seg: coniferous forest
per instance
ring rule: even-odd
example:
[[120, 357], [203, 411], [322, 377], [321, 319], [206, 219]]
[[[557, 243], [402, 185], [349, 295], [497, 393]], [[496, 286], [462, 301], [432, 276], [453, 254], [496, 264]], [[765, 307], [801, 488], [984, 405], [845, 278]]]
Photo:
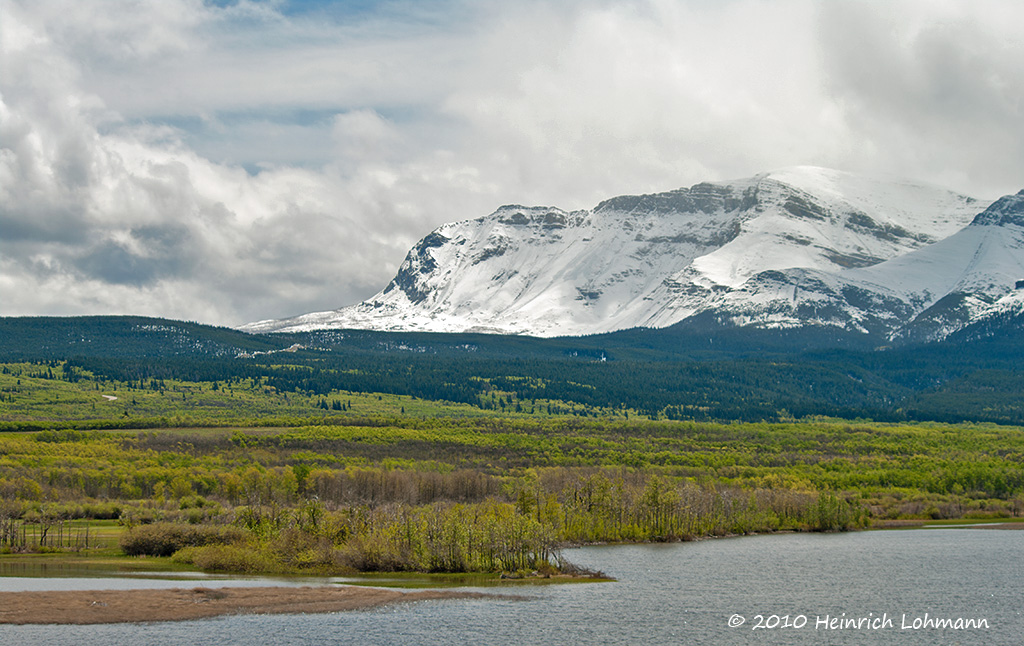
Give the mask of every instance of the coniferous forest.
[[864, 339], [802, 339], [774, 333], [726, 342], [676, 330], [567, 339], [347, 332], [255, 336], [191, 323], [123, 317], [0, 320], [0, 551], [9, 556], [46, 553], [65, 558], [147, 559], [160, 567], [253, 572], [389, 571], [547, 573], [573, 571], [558, 555], [564, 545], [590, 542], [686, 540], [703, 536], [779, 531], [822, 531], [969, 518], [1016, 518], [1024, 509], [1022, 378], [1012, 333], [979, 335], [941, 346], [864, 348]]

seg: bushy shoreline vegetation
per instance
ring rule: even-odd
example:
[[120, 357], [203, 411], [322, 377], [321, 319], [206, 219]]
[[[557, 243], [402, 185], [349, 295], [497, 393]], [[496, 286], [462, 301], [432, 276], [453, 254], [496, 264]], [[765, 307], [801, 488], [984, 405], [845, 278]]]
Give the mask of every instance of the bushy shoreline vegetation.
[[487, 407], [386, 393], [283, 390], [251, 376], [193, 382], [172, 376], [117, 380], [66, 362], [0, 364], [0, 541], [0, 553], [86, 549], [97, 545], [82, 541], [82, 522], [117, 522], [123, 553], [171, 558], [175, 563], [216, 571], [330, 573], [375, 570], [447, 572], [473, 571], [553, 573], [569, 567], [558, 559], [560, 546], [597, 542], [686, 540], [709, 536], [780, 531], [830, 531], [859, 528], [881, 520], [1015, 517], [1024, 512], [1024, 434], [1016, 427], [975, 424], [895, 424], [815, 418], [783, 422], [727, 423], [657, 419], [626, 407], [602, 408], [564, 400], [522, 399], [512, 390], [489, 389]]

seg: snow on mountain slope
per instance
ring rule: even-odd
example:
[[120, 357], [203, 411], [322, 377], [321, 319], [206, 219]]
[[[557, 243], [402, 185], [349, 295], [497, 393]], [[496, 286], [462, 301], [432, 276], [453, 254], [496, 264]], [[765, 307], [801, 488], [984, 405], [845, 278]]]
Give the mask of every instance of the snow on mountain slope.
[[356, 305], [279, 321], [263, 321], [243, 327], [248, 331], [299, 331], [322, 328], [518, 333], [546, 336], [594, 333], [639, 326], [665, 327], [711, 307], [733, 308], [736, 320], [743, 317], [740, 300], [754, 306], [775, 299], [765, 291], [751, 292], [761, 282], [768, 291], [772, 271], [830, 275], [879, 264], [948, 237], [968, 224], [982, 206], [971, 198], [922, 184], [867, 177], [812, 167], [800, 167], [730, 182], [711, 182], [660, 194], [613, 197], [589, 211], [568, 212], [552, 207], [506, 206], [486, 217], [441, 226], [412, 248], [392, 282], [373, 298]]
[[715, 311], [722, 322], [773, 327], [793, 327], [810, 324], [829, 325], [882, 335], [892, 339], [925, 341], [940, 339], [972, 322], [1005, 311], [1020, 311], [1024, 296], [1024, 191], [1000, 199], [972, 220], [970, 225], [942, 240], [873, 266], [831, 273], [818, 270], [795, 269], [778, 272], [764, 272], [716, 301], [706, 304], [706, 310]]

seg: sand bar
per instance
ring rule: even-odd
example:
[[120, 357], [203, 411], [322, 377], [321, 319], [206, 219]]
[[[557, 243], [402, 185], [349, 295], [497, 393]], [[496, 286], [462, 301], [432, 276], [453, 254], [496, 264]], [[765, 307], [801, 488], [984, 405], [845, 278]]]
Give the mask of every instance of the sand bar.
[[451, 590], [404, 591], [354, 586], [320, 587], [263, 587], [121, 590], [0, 592], [0, 624], [98, 624], [193, 620], [233, 614], [287, 614], [320, 613], [365, 609], [388, 604], [440, 599], [506, 598], [510, 596]]

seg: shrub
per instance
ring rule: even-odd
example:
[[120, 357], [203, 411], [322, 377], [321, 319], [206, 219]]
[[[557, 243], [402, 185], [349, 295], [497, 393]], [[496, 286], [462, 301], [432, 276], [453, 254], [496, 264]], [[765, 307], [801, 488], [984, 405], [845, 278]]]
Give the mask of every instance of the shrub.
[[133, 527], [123, 534], [120, 540], [120, 548], [128, 555], [170, 556], [182, 548], [210, 545], [224, 545], [243, 542], [247, 536], [244, 531], [236, 527], [222, 526], [188, 525], [167, 523], [155, 523]]
[[102, 519], [118, 519], [122, 513], [122, 505], [116, 502], [88, 502], [81, 505], [81, 513], [75, 517], [83, 518]]
[[178, 551], [173, 555], [172, 560], [177, 563], [191, 564], [204, 571], [217, 571], [247, 573], [273, 572], [280, 569], [272, 558], [260, 551], [247, 547], [235, 545], [207, 545], [195, 547], [186, 547]]

